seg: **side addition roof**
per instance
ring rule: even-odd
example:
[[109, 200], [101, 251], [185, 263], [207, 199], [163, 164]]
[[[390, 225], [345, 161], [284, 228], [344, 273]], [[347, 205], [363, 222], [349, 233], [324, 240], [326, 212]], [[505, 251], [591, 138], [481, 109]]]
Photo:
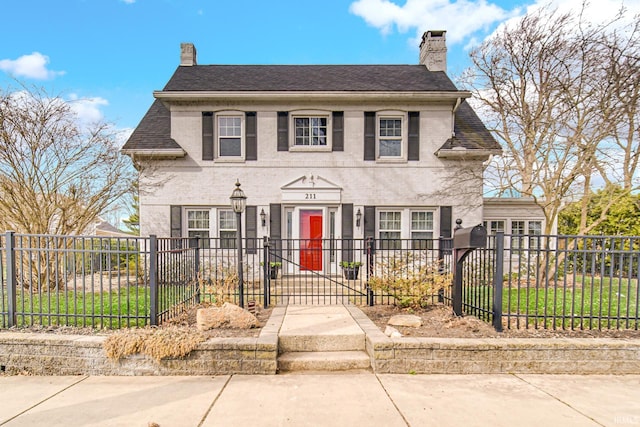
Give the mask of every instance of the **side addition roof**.
[[485, 152], [488, 154], [499, 154], [502, 150], [500, 145], [486, 128], [475, 112], [467, 102], [463, 100], [455, 114], [454, 127], [454, 136], [446, 141], [436, 154], [442, 158], [448, 158], [459, 157], [470, 150], [478, 152]]
[[186, 153], [176, 141], [171, 138], [171, 119], [170, 112], [163, 104], [160, 100], [155, 100], [137, 127], [122, 148], [122, 152], [126, 154], [141, 155], [164, 157], [183, 157]]

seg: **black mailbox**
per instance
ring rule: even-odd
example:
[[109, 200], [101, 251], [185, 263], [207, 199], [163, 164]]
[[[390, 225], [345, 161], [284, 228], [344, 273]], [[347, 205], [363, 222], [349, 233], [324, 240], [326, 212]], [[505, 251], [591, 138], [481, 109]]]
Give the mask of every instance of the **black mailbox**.
[[481, 225], [476, 225], [478, 226], [457, 229], [454, 231], [453, 244], [454, 249], [465, 249], [482, 248], [486, 247], [487, 236], [486, 229]]

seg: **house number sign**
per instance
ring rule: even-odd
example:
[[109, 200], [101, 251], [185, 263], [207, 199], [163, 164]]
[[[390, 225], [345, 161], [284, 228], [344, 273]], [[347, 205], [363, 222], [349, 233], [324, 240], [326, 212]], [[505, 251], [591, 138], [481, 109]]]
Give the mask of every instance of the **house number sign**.
[[294, 190], [284, 190], [282, 194], [283, 202], [313, 203], [315, 202], [340, 203], [341, 197], [341, 193], [340, 189], [334, 189], [322, 190], [324, 189], [310, 191], [305, 189], [296, 189]]

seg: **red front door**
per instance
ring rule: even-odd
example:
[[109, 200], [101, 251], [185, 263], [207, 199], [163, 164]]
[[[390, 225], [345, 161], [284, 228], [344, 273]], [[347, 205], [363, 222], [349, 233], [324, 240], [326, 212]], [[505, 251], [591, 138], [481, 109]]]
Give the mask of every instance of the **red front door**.
[[323, 232], [322, 227], [323, 221], [322, 210], [300, 210], [300, 266], [301, 270], [322, 270], [322, 236]]

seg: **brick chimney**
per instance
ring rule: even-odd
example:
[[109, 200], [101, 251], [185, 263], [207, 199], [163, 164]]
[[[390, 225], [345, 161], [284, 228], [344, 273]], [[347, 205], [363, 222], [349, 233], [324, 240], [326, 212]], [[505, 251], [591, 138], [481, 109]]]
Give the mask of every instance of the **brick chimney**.
[[197, 58], [196, 49], [193, 43], [181, 43], [181, 47], [180, 64], [182, 66], [192, 66], [197, 65]]
[[429, 71], [442, 71], [446, 72], [447, 67], [446, 60], [447, 49], [446, 46], [446, 31], [442, 30], [431, 30], [424, 33], [422, 37], [422, 41], [420, 45], [420, 64], [425, 65]]

